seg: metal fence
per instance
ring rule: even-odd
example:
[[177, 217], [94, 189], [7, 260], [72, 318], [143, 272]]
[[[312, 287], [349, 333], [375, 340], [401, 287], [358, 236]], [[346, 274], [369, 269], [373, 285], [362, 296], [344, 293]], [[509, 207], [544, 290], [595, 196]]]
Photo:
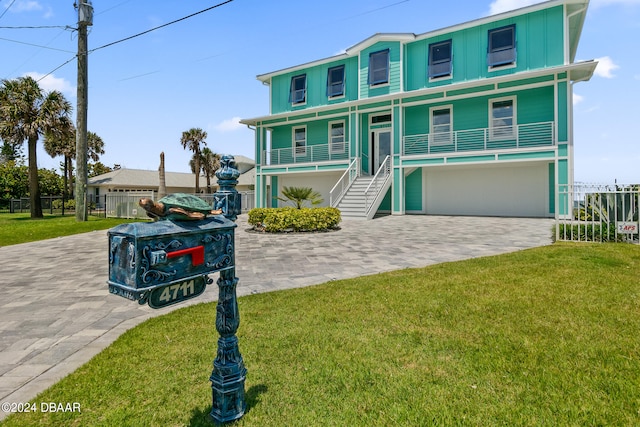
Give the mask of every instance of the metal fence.
[[[0, 205], [0, 212], [7, 213], [26, 213], [30, 212], [30, 200], [27, 196], [22, 198], [8, 200], [1, 204]], [[63, 210], [63, 198], [60, 194], [55, 196], [41, 196], [41, 206], [44, 213], [61, 213]], [[74, 213], [73, 209], [68, 208], [64, 209], [64, 213]], [[69, 203], [69, 199], [65, 199], [65, 203]]]
[[567, 241], [612, 242], [626, 242], [638, 244], [640, 226], [638, 213], [640, 209], [640, 185], [608, 185], [582, 184], [560, 185], [558, 195], [558, 205], [555, 230], [556, 240]]
[[[156, 200], [156, 192], [145, 192], [121, 193], [116, 192], [105, 195], [105, 217], [111, 217], [137, 219], [148, 219], [146, 211], [140, 207], [138, 203], [140, 198], [147, 197]], [[247, 212], [254, 207], [254, 191], [247, 192], [238, 192], [241, 196], [242, 212]], [[213, 194], [198, 194], [196, 195], [211, 205], [213, 205]]]

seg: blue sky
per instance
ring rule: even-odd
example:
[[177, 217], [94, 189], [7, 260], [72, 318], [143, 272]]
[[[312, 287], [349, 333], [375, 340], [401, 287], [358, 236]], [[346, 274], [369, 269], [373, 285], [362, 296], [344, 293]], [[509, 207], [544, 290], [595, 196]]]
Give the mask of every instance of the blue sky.
[[[235, 0], [227, 4], [169, 26], [93, 52], [89, 57], [89, 93], [88, 128], [103, 138], [106, 152], [100, 160], [107, 165], [119, 164], [126, 168], [158, 169], [160, 151], [165, 151], [167, 171], [188, 172], [190, 155], [180, 144], [181, 133], [196, 126], [208, 131], [207, 145], [217, 153], [240, 154], [254, 159], [253, 132], [236, 121], [268, 114], [268, 88], [255, 79], [256, 75], [332, 56], [378, 32], [422, 33], [535, 3], [527, 0], [451, 0], [443, 3], [420, 0], [329, 0], [310, 2], [287, 0]], [[574, 86], [575, 181], [595, 183], [640, 183], [640, 28], [640, 0], [591, 0], [576, 59], [601, 61], [592, 80]], [[76, 70], [77, 32], [72, 30], [78, 19], [72, 0], [0, 0], [0, 79], [11, 79], [26, 75], [34, 76], [45, 90], [59, 89], [75, 107], [76, 101]], [[211, 7], [223, 1], [165, 0], [94, 0], [94, 23], [89, 32], [89, 49], [94, 49]], [[39, 150], [39, 167], [58, 168], [61, 158], [53, 159]], [[51, 26], [55, 28], [3, 28], [20, 26]]]

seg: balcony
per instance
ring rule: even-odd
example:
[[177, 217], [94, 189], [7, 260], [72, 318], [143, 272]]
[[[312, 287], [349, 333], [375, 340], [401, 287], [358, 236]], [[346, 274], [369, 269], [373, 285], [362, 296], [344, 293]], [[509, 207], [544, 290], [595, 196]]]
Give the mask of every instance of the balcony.
[[438, 133], [414, 135], [408, 135], [403, 138], [402, 155], [406, 156], [478, 151], [518, 149], [552, 146], [556, 145], [554, 122], [543, 122], [541, 123], [523, 124], [515, 126], [485, 128]]
[[269, 151], [263, 151], [261, 158], [261, 165], [265, 166], [272, 165], [285, 165], [309, 163], [313, 163], [350, 160], [349, 145], [348, 141], [339, 143], [306, 145], [301, 147], [276, 149]]

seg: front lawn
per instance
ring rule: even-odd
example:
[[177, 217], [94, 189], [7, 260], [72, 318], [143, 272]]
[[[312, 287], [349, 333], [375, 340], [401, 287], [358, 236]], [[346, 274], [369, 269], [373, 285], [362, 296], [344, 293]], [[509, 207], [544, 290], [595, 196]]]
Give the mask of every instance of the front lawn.
[[[626, 244], [559, 244], [503, 255], [331, 282], [319, 286], [240, 297], [240, 347], [248, 372], [246, 382], [248, 410], [237, 426], [398, 426], [455, 425], [491, 426], [544, 425], [640, 425], [640, 247]], [[36, 398], [34, 402], [80, 403], [82, 413], [35, 413], [10, 416], [3, 426], [207, 426], [211, 402], [210, 375], [216, 350], [215, 303], [190, 306], [148, 321], [131, 330], [81, 368]]]
[[43, 219], [31, 219], [29, 213], [18, 213], [16, 214], [0, 214], [0, 246], [5, 246], [17, 244], [82, 233], [98, 230], [108, 229], [124, 222], [130, 222], [135, 220], [131, 220], [116, 218], [106, 218], [94, 216], [88, 216], [88, 221], [82, 222], [76, 222], [75, 215], [55, 215], [45, 214]]

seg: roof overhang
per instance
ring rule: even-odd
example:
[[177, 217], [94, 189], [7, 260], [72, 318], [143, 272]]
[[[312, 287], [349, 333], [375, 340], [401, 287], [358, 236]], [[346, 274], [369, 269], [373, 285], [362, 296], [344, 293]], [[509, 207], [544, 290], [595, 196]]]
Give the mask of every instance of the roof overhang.
[[279, 75], [293, 72], [307, 68], [324, 64], [359, 55], [361, 51], [380, 41], [394, 41], [405, 43], [438, 36], [444, 34], [517, 16], [557, 6], [566, 5], [566, 12], [569, 19], [570, 54], [571, 62], [574, 58], [580, 35], [585, 18], [589, 0], [550, 0], [501, 13], [484, 17], [447, 27], [419, 34], [409, 33], [378, 33], [348, 48], [342, 53], [329, 57], [259, 75], [256, 78], [264, 84], [270, 85], [273, 77]]

